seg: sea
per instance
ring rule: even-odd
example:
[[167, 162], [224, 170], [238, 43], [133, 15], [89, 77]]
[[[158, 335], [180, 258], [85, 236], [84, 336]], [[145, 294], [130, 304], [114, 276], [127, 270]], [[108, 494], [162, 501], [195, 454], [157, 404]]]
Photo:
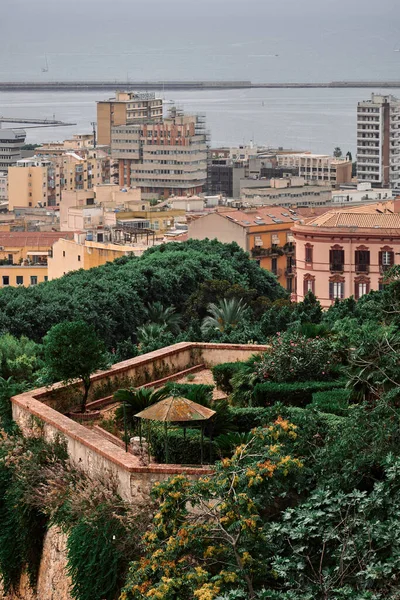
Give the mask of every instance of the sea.
[[[347, 80], [368, 81], [400, 81], [400, 2], [396, 0], [380, 0], [379, 4], [358, 0], [162, 0], [70, 0], [67, 11], [62, 3], [51, 0], [1, 0], [2, 14], [0, 21], [0, 81], [106, 80], [111, 81], [228, 80], [249, 80], [255, 82], [321, 82]], [[379, 93], [379, 89], [260, 89], [209, 91], [159, 91], [169, 105], [172, 101], [187, 111], [205, 114], [213, 146], [247, 144], [251, 142], [261, 145], [309, 150], [318, 153], [331, 153], [336, 146], [356, 154], [356, 102], [369, 98], [372, 91]], [[77, 123], [69, 128], [26, 128], [28, 143], [62, 140], [76, 133], [89, 132], [96, 117], [96, 101], [109, 97], [112, 92], [0, 92], [0, 116], [50, 118]], [[400, 94], [400, 90], [385, 90], [386, 93]]]

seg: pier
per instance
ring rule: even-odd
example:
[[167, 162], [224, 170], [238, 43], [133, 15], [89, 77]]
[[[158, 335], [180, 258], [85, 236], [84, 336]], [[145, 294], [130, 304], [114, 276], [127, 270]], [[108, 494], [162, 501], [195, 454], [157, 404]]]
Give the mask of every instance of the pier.
[[[116, 89], [157, 91], [166, 90], [219, 90], [260, 88], [267, 89], [289, 89], [330, 88], [349, 89], [366, 88], [377, 89], [400, 88], [400, 81], [343, 81], [321, 82], [276, 82], [254, 83], [250, 81], [226, 81], [222, 80], [214, 81], [129, 81], [114, 80], [116, 81], [52, 81], [40, 82], [36, 81], [26, 82], [0, 82], [0, 91], [91, 91], [115, 91]], [[58, 124], [48, 122], [54, 126]]]

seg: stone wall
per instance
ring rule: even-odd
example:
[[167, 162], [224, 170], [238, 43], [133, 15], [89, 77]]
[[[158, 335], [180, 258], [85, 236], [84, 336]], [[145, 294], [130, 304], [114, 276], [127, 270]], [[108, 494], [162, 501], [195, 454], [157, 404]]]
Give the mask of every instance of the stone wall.
[[28, 578], [26, 574], [22, 575], [19, 589], [14, 593], [4, 595], [3, 590], [0, 584], [0, 597], [6, 600], [72, 600], [69, 590], [71, 585], [71, 581], [66, 571], [67, 558], [66, 557], [66, 536], [57, 527], [51, 527], [45, 536], [42, 557], [39, 572], [37, 589], [34, 591], [30, 588]]

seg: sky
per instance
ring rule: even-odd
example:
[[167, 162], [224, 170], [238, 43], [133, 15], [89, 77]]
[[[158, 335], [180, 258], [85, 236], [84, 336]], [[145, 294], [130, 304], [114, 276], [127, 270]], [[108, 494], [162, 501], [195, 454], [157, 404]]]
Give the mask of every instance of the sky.
[[322, 81], [342, 79], [400, 79], [400, 40], [400, 2], [396, 0], [381, 0], [375, 3], [364, 0], [69, 0], [67, 4], [58, 0], [1, 0], [2, 16], [0, 23], [0, 80], [110, 79], [139, 80], [201, 79], [242, 79], [256, 81]]

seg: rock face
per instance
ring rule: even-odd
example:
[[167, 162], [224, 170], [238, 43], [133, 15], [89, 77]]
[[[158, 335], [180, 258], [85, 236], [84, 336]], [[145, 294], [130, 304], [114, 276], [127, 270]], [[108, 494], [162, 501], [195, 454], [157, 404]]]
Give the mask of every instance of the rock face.
[[71, 581], [66, 572], [66, 543], [67, 537], [57, 527], [51, 527], [48, 531], [45, 537], [42, 558], [39, 572], [37, 589], [35, 592], [30, 589], [29, 582], [26, 574], [22, 574], [19, 591], [4, 596], [0, 583], [0, 598], [7, 600], [72, 600], [69, 590], [71, 585]]

